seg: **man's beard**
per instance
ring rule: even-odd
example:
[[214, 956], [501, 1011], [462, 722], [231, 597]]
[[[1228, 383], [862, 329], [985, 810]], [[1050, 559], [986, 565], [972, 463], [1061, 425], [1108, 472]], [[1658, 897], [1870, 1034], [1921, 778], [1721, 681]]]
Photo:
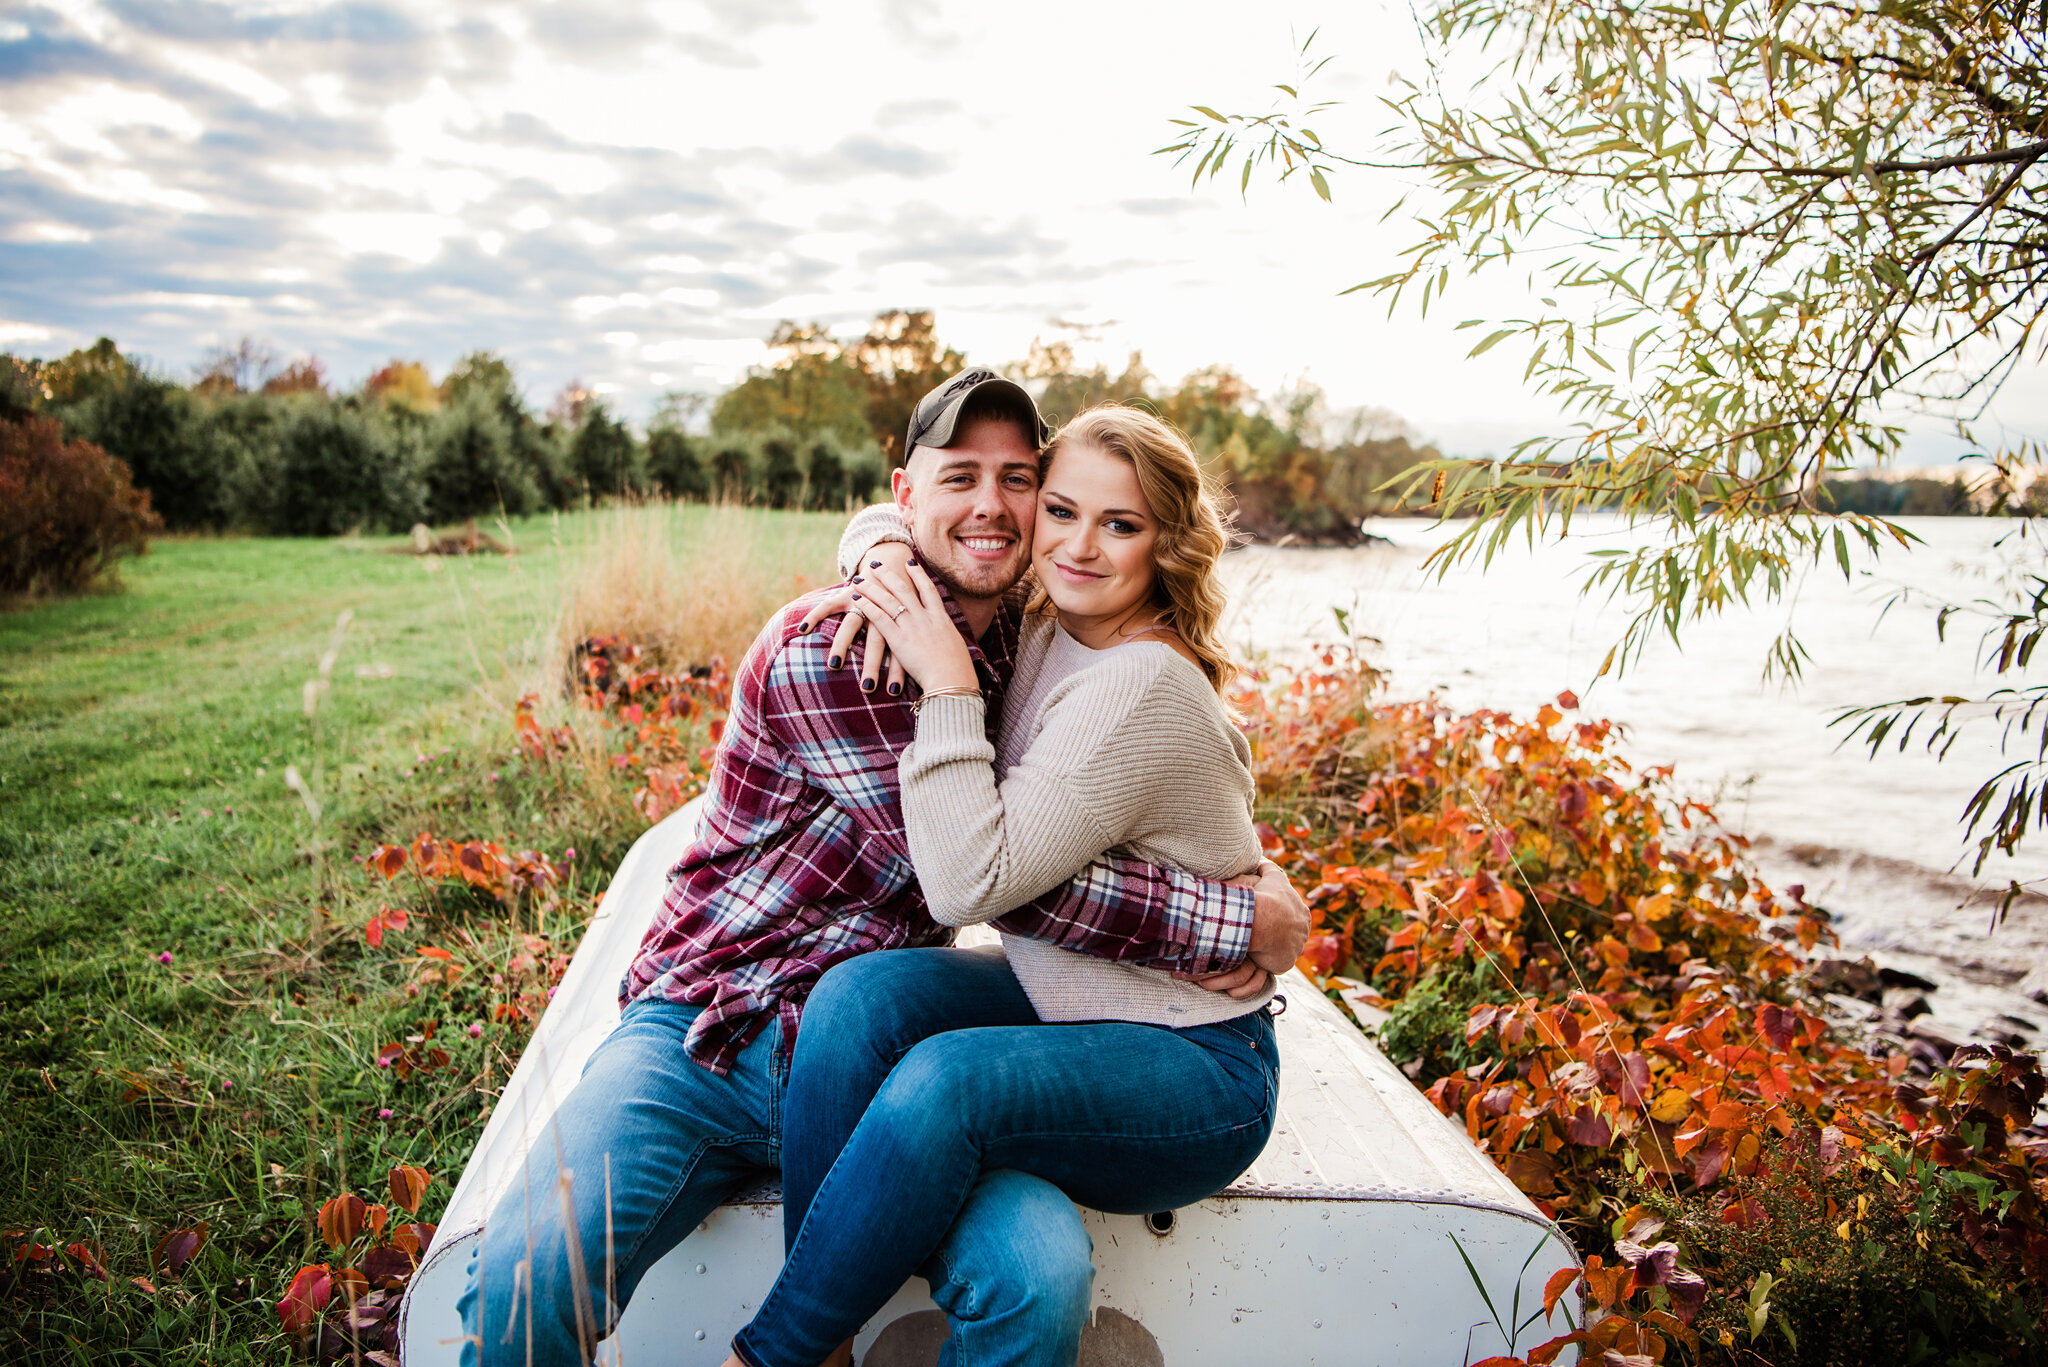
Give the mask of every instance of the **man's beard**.
[[[1020, 536], [1013, 544], [1014, 563], [1002, 565], [984, 565], [961, 557], [957, 560], [950, 556], [944, 561], [936, 560], [920, 546], [918, 553], [920, 562], [933, 579], [944, 585], [957, 597], [988, 599], [1000, 597], [1029, 570], [1029, 555], [1023, 551], [1023, 541]], [[945, 543], [951, 549], [949, 537]]]

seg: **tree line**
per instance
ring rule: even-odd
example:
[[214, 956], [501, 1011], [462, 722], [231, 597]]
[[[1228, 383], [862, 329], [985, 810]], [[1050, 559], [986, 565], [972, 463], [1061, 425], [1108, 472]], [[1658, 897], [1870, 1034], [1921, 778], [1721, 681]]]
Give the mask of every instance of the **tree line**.
[[[67, 441], [95, 446], [121, 462], [165, 529], [250, 532], [328, 536], [580, 507], [609, 497], [647, 495], [832, 510], [883, 496], [917, 398], [968, 363], [964, 354], [941, 339], [929, 310], [882, 312], [859, 337], [835, 338], [824, 324], [783, 322], [767, 341], [771, 358], [717, 398], [671, 393], [636, 434], [602, 397], [573, 382], [541, 413], [530, 408], [507, 361], [489, 350], [468, 354], [437, 382], [418, 361], [394, 360], [352, 389], [336, 391], [317, 358], [283, 364], [252, 341], [216, 353], [182, 382], [104, 339], [55, 360], [0, 356], [0, 418], [51, 420]], [[1361, 518], [1400, 506], [1376, 489], [1434, 449], [1413, 447], [1390, 413], [1369, 413], [1333, 424], [1318, 390], [1303, 385], [1266, 399], [1226, 366], [1204, 367], [1171, 386], [1157, 381], [1134, 352], [1120, 371], [1078, 365], [1069, 343], [1035, 343], [1026, 359], [1003, 368], [1033, 392], [1056, 424], [1101, 401], [1141, 403], [1183, 428], [1236, 497], [1244, 529], [1256, 539], [1321, 544], [1357, 542]]]

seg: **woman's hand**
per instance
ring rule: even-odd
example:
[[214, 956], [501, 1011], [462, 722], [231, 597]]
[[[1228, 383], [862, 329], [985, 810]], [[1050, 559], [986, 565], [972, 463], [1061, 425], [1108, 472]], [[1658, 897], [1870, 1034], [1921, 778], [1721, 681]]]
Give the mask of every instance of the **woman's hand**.
[[[872, 630], [852, 587], [860, 583], [863, 576], [857, 575], [851, 584], [842, 586], [819, 600], [800, 623], [799, 635], [813, 630], [824, 620], [835, 615], [842, 617], [830, 647], [828, 666], [837, 669], [854, 659], [854, 645], [865, 636], [860, 663], [861, 686], [864, 692], [874, 692], [887, 674], [887, 692], [892, 696], [901, 696], [906, 676], [901, 662], [891, 656], [880, 634]], [[868, 569], [891, 563], [899, 567], [909, 563], [912, 548], [900, 542], [884, 542], [871, 549]]]
[[870, 566], [853, 593], [869, 614], [872, 626], [886, 641], [891, 654], [927, 692], [941, 688], [980, 688], [967, 643], [949, 613], [940, 590], [921, 567], [912, 563], [900, 571], [888, 565]]

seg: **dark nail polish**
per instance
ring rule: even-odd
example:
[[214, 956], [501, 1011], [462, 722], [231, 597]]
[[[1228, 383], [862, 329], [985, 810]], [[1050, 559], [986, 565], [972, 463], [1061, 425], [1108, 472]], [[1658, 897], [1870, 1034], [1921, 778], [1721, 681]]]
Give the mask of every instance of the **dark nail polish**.
[[902, 687], [900, 683], [891, 682], [888, 687], [888, 691], [891, 696], [899, 695]]
[[859, 599], [863, 596], [857, 591], [851, 594], [852, 599]]
[[828, 667], [832, 669], [836, 669], [840, 667], [842, 663], [842, 658], [837, 655], [833, 655], [828, 658]]
[[863, 692], [872, 692], [875, 686], [875, 682], [872, 679], [861, 679], [861, 688]]
[[907, 564], [913, 567], [917, 566], [921, 563], [917, 558], [913, 557], [908, 560]]
[[878, 560], [871, 560], [868, 565], [872, 568], [879, 567], [881, 562]]
[[850, 582], [857, 584], [863, 582], [863, 576], [855, 576]]

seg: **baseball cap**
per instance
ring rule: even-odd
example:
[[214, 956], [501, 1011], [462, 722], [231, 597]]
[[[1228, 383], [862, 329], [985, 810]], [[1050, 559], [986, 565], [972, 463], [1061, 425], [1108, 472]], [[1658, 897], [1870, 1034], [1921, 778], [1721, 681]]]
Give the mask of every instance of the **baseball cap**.
[[982, 390], [1005, 391], [1016, 398], [1024, 412], [1029, 413], [1034, 427], [1034, 448], [1043, 448], [1051, 438], [1051, 429], [1042, 416], [1030, 394], [1022, 386], [986, 367], [973, 367], [959, 373], [928, 393], [918, 402], [910, 418], [903, 454], [905, 461], [916, 446], [943, 448], [951, 445], [956, 437], [959, 417], [971, 396]]

